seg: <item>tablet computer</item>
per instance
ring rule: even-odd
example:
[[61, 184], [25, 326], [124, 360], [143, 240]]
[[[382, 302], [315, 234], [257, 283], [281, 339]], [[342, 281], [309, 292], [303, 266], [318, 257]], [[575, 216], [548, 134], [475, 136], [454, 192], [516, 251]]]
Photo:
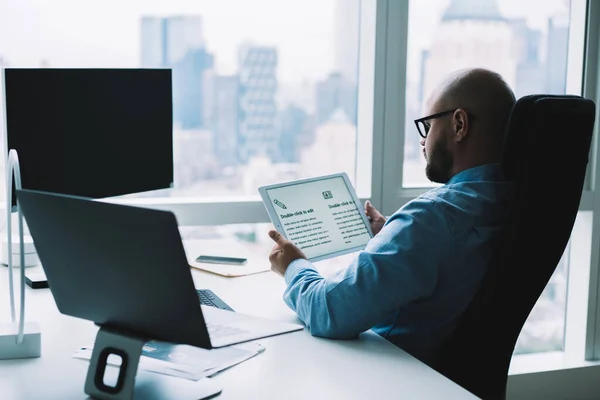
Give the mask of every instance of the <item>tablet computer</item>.
[[301, 249], [310, 261], [318, 261], [364, 249], [367, 243], [373, 236], [369, 221], [350, 181], [344, 172], [330, 175], [275, 184], [260, 187], [259, 192], [275, 229]]

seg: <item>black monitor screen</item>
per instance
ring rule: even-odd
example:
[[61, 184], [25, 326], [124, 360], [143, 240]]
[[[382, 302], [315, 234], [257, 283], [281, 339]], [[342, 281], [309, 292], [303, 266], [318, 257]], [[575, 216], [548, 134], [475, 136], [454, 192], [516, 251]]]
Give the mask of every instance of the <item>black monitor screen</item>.
[[[173, 131], [171, 70], [165, 69], [5, 69], [4, 76], [7, 150], [16, 149], [18, 156], [23, 188], [95, 198], [101, 198], [173, 187]], [[16, 198], [13, 191], [13, 207]]]

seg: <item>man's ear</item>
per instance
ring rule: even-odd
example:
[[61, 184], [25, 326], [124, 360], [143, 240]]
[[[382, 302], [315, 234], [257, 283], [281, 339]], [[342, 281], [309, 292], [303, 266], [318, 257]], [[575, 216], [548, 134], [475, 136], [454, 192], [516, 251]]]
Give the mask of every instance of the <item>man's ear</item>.
[[461, 109], [457, 109], [453, 116], [453, 120], [454, 138], [457, 143], [463, 142], [467, 137], [469, 130], [469, 123], [467, 115], [465, 111]]

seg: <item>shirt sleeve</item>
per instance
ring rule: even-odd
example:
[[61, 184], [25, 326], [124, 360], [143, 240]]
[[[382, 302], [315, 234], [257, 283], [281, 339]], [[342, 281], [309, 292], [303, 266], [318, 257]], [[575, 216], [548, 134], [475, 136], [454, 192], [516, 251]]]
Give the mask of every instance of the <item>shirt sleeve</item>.
[[436, 286], [439, 266], [452, 250], [451, 237], [445, 217], [440, 206], [433, 200], [426, 198], [417, 198], [406, 205], [389, 218], [382, 230], [368, 243], [366, 247], [348, 267], [325, 279], [310, 262], [304, 259], [296, 260], [289, 265], [284, 276], [287, 285], [284, 295], [284, 301], [306, 325], [312, 335], [340, 339], [350, 339], [384, 321], [389, 315], [408, 303], [431, 296]]

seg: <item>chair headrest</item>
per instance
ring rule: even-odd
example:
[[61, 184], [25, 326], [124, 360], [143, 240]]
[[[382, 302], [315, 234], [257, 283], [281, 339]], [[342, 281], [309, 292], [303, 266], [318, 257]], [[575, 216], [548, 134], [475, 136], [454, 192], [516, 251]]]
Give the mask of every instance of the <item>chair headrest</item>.
[[[532, 153], [541, 158], [545, 155], [550, 159], [556, 156], [563, 146], [570, 142], [578, 140], [578, 132], [589, 132], [582, 128], [594, 123], [595, 115], [595, 105], [593, 101], [574, 95], [549, 95], [539, 94], [525, 96], [519, 99], [515, 104], [511, 113], [505, 134], [502, 165], [504, 173], [507, 179], [514, 179], [518, 177], [519, 165], [530, 160]], [[540, 163], [545, 160], [536, 160]]]

